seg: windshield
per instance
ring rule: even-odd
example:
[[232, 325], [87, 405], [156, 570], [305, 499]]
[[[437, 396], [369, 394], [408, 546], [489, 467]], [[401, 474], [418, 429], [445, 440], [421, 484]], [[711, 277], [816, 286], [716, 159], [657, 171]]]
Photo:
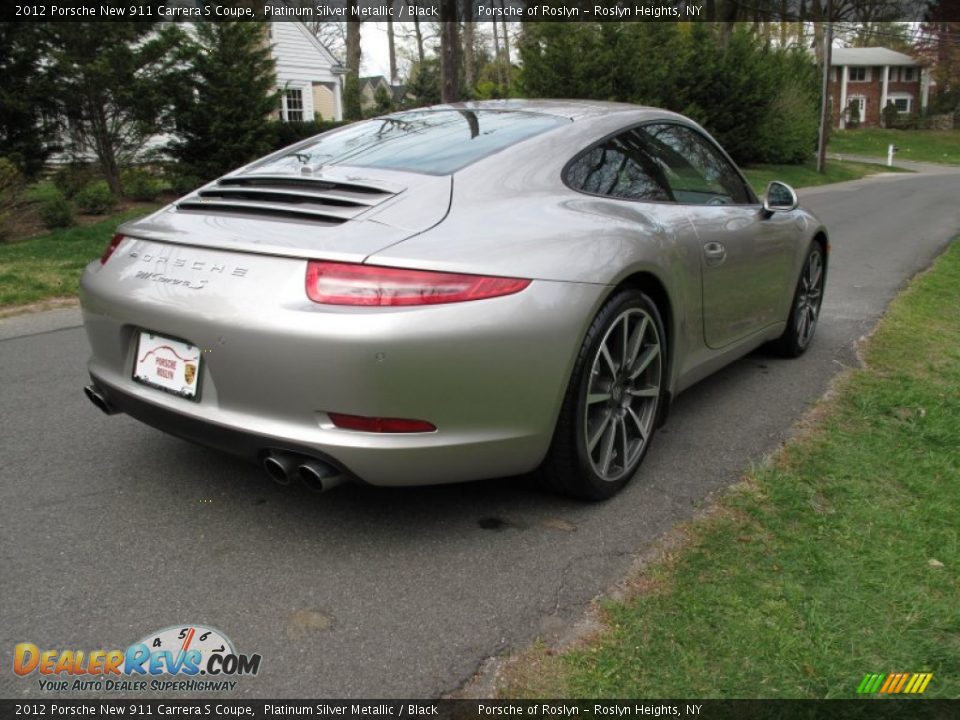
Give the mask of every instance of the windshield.
[[436, 111], [412, 111], [356, 123], [322, 136], [314, 142], [298, 148], [293, 152], [255, 166], [257, 172], [297, 172], [305, 165], [315, 169], [328, 165], [343, 165], [414, 171], [429, 174], [449, 174], [516, 143], [569, 122], [567, 118], [524, 112], [481, 110], [440, 110]]

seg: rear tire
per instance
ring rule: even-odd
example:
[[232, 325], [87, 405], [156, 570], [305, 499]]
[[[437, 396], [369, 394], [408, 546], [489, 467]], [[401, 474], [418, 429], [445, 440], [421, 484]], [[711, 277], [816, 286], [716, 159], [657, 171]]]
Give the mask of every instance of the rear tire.
[[781, 336], [770, 345], [777, 354], [790, 358], [798, 357], [806, 351], [813, 339], [823, 298], [825, 275], [824, 253], [821, 244], [814, 240], [808, 251], [797, 283], [787, 326]]
[[590, 326], [577, 357], [548, 454], [539, 471], [542, 483], [553, 491], [579, 499], [602, 500], [613, 496], [627, 484], [636, 472], [651, 444], [664, 397], [667, 373], [667, 344], [662, 320], [656, 304], [640, 290], [628, 289], [617, 293], [607, 301]]

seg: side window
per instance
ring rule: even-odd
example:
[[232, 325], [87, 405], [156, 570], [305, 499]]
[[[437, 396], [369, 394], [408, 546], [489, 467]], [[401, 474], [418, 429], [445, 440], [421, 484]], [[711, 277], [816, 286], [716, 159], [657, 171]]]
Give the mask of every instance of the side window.
[[672, 124], [645, 125], [638, 130], [643, 133], [651, 153], [662, 167], [674, 197], [678, 202], [703, 205], [748, 204], [752, 202], [750, 194], [736, 170], [708, 140], [695, 131], [684, 126]]
[[674, 201], [661, 166], [650, 155], [636, 131], [631, 130], [604, 142], [579, 156], [566, 170], [565, 181], [573, 189], [588, 193], [632, 200], [661, 201]]

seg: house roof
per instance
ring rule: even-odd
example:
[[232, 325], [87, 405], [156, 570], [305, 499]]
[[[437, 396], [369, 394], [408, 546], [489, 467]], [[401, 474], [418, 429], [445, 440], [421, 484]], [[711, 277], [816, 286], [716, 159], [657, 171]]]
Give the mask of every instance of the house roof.
[[866, 48], [833, 48], [831, 55], [831, 66], [907, 66], [916, 67], [921, 64], [908, 55], [883, 47], [870, 47]]

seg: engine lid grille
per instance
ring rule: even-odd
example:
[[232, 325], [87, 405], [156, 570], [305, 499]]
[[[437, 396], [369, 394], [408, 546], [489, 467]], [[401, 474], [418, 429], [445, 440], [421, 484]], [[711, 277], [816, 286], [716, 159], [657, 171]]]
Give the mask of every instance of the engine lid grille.
[[324, 225], [339, 225], [365, 212], [398, 194], [403, 189], [378, 183], [261, 174], [235, 176], [222, 178], [215, 184], [192, 193], [177, 204], [178, 210], [208, 214], [248, 215], [307, 220]]

